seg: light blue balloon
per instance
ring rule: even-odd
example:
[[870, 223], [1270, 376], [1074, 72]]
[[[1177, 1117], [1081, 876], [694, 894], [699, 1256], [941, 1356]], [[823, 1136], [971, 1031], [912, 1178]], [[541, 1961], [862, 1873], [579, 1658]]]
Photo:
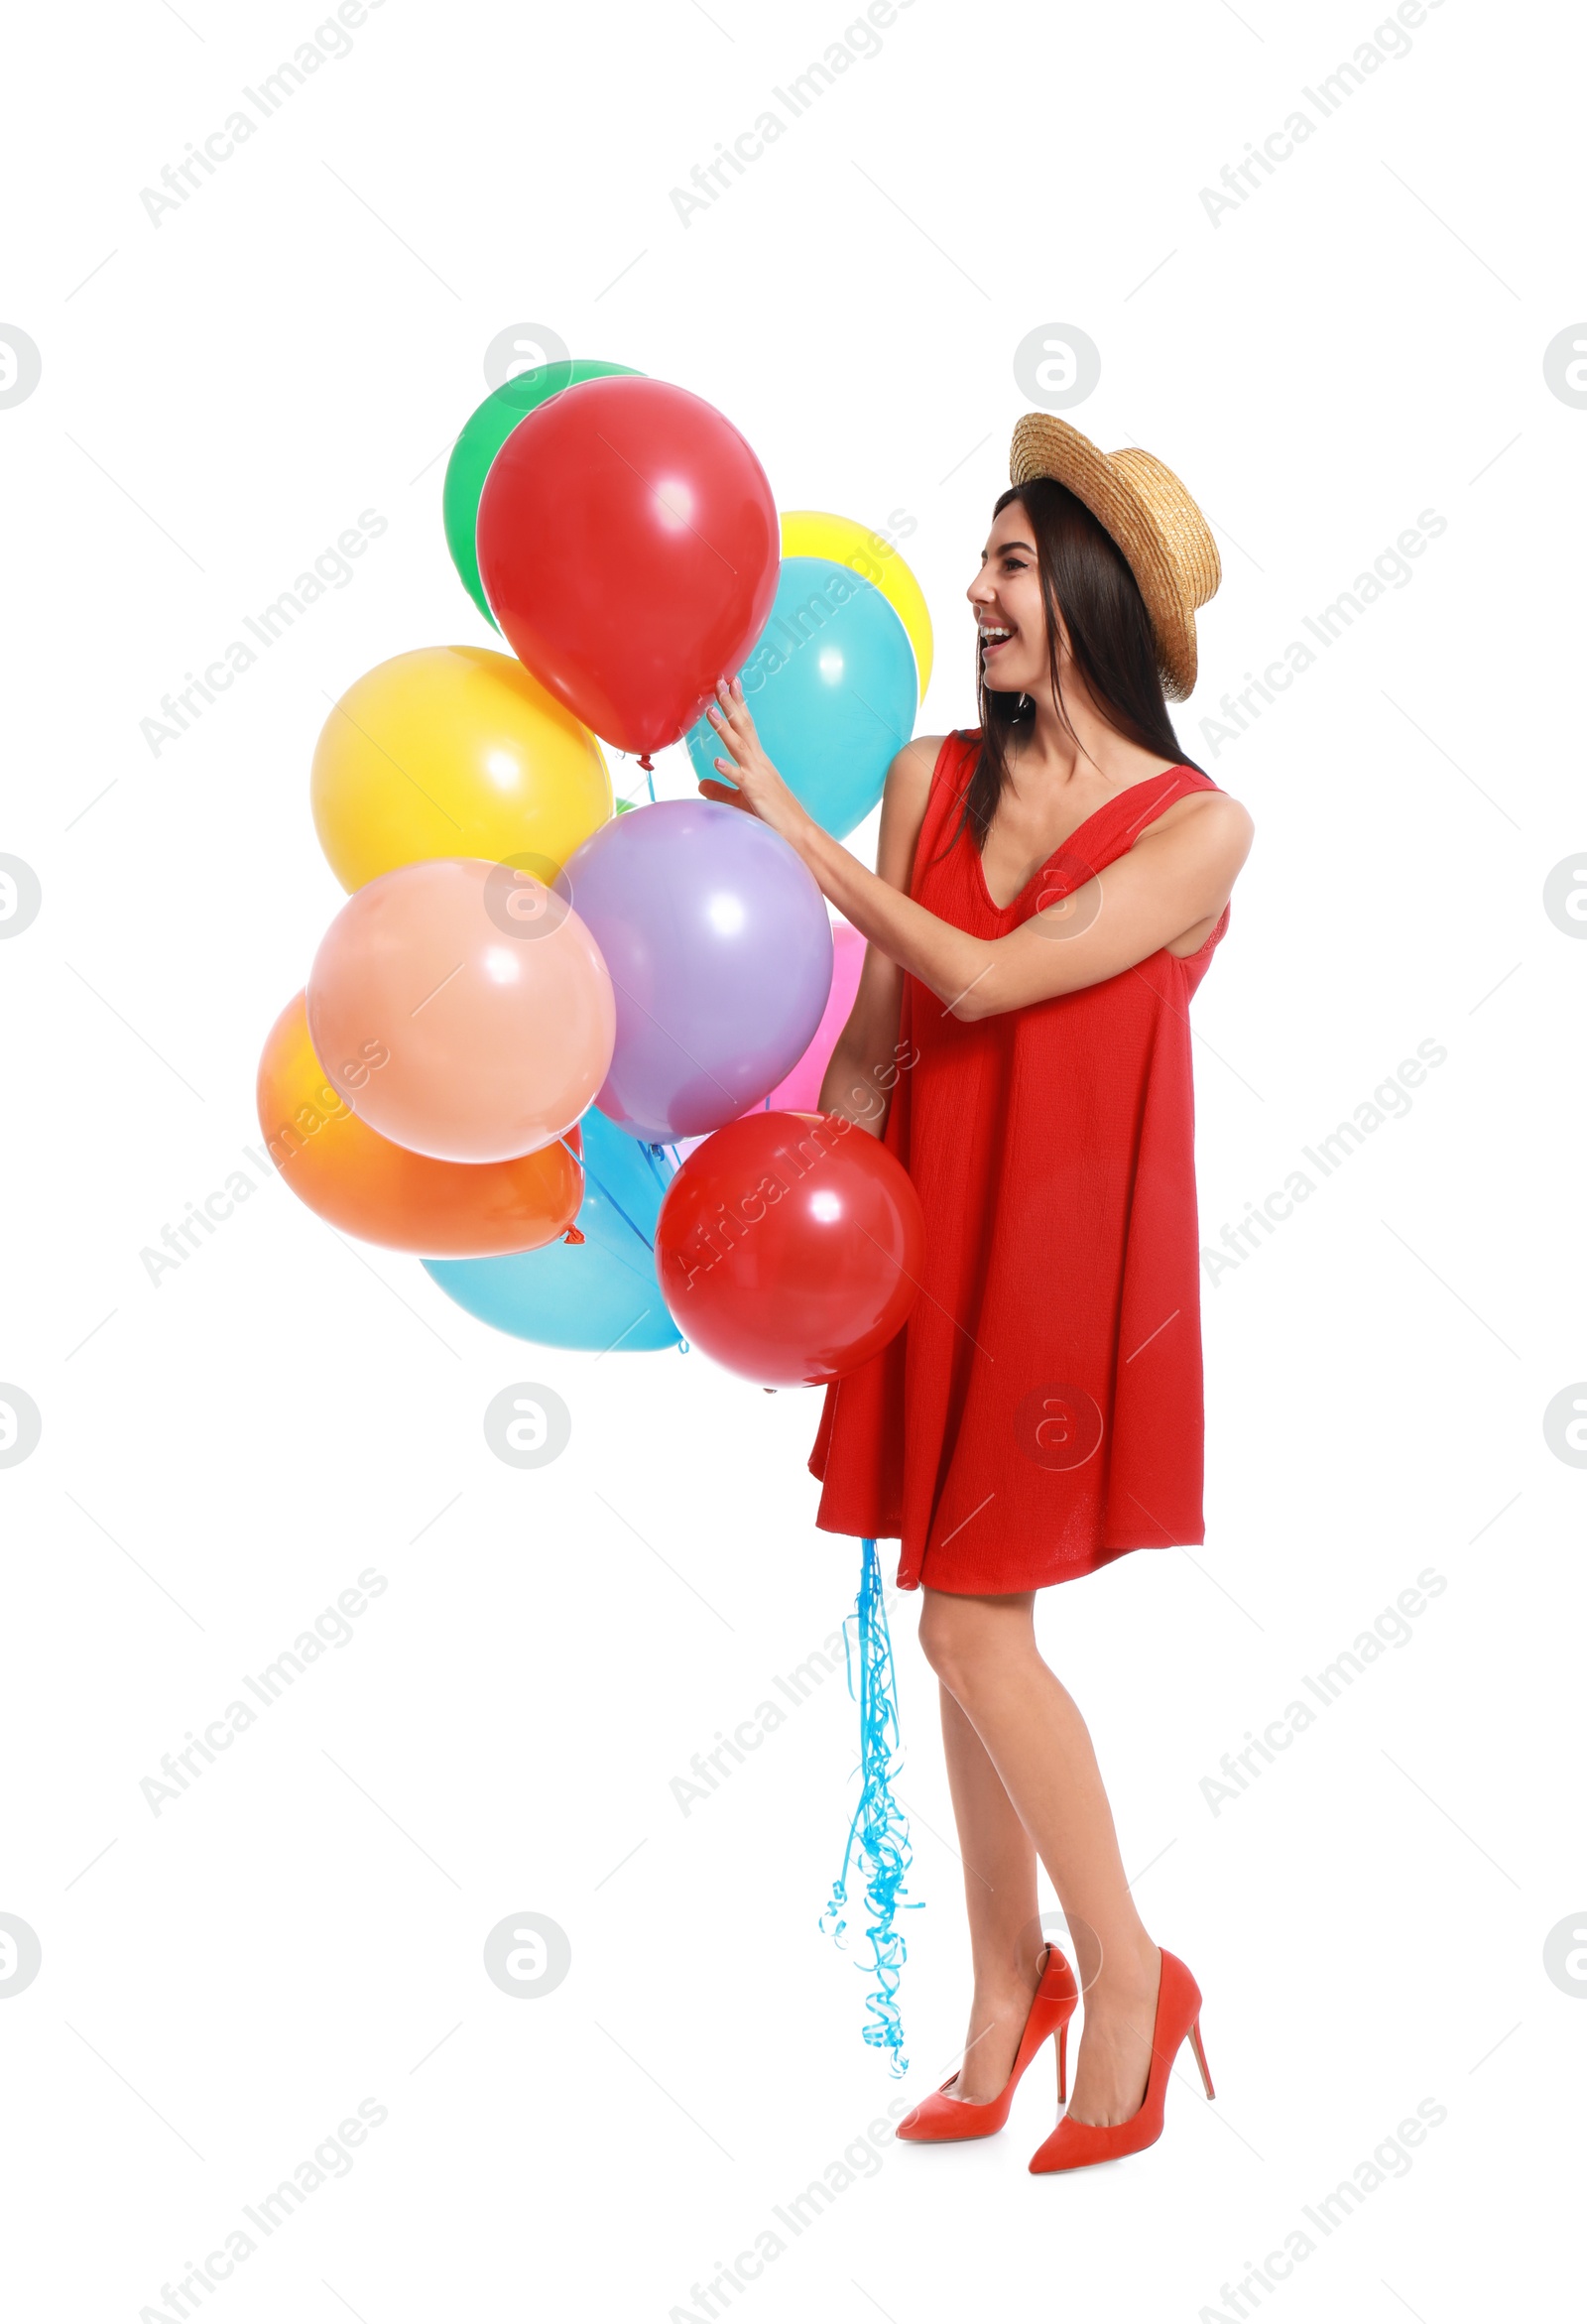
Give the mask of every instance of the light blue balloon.
[[659, 1209], [672, 1167], [590, 1108], [578, 1123], [585, 1162], [585, 1190], [576, 1223], [585, 1240], [580, 1246], [558, 1242], [522, 1254], [474, 1259], [425, 1261], [426, 1270], [449, 1297], [477, 1318], [515, 1337], [550, 1347], [625, 1352], [676, 1346], [681, 1338], [662, 1298], [651, 1248]]
[[[916, 665], [905, 626], [884, 594], [843, 565], [821, 557], [785, 558], [772, 614], [741, 673], [747, 703], [766, 752], [808, 812], [834, 837], [844, 838], [878, 805], [891, 760], [911, 738], [917, 704]], [[698, 777], [723, 781], [712, 761], [723, 752], [703, 717], [685, 738]]]

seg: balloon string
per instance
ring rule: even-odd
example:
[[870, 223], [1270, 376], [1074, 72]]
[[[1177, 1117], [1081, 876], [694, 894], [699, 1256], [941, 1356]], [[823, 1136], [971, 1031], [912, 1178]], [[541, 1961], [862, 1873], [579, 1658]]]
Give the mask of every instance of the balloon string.
[[671, 1173], [664, 1172], [659, 1159], [665, 1150], [659, 1145], [641, 1141], [641, 1150], [644, 1154], [661, 1188], [665, 1192], [671, 1181]]
[[595, 1186], [597, 1191], [610, 1205], [646, 1246], [647, 1250], [654, 1252], [654, 1242], [635, 1222], [603, 1183], [592, 1167], [587, 1157], [576, 1154], [563, 1136], [559, 1141], [580, 1166], [584, 1174]]
[[[900, 1750], [900, 1727], [893, 1658], [876, 1540], [862, 1539], [862, 1571], [855, 1611], [843, 1624], [849, 1690], [854, 1698], [856, 1651], [859, 1667], [858, 1698], [861, 1716], [861, 1796], [850, 1827], [840, 1873], [820, 1919], [841, 1946], [847, 1923], [839, 1914], [848, 1902], [850, 1869], [857, 1845], [864, 1869], [864, 1899], [871, 1959], [860, 1965], [877, 1980], [865, 2003], [870, 2020], [863, 2028], [863, 2039], [872, 2046], [891, 2050], [893, 2075], [905, 2072], [903, 2023], [896, 1997], [908, 1947], [894, 1921], [912, 1860], [908, 1823], [891, 1789]], [[848, 1622], [856, 1626], [852, 1648]]]

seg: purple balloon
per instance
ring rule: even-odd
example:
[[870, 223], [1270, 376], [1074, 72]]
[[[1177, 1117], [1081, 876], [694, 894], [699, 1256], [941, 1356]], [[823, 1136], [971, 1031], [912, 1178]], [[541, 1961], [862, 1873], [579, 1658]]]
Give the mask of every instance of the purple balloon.
[[661, 1144], [716, 1130], [763, 1100], [800, 1057], [819, 1025], [832, 983], [833, 943], [825, 902], [811, 874], [785, 840], [741, 809], [701, 798], [650, 803], [609, 820], [571, 855], [556, 883], [594, 936], [611, 973], [618, 1027], [612, 1066], [595, 1102], [606, 1116], [637, 1139]]

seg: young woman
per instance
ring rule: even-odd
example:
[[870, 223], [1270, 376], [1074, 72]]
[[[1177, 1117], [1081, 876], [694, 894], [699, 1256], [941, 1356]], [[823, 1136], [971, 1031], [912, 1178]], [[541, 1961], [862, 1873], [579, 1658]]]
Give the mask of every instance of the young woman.
[[1246, 811], [1182, 759], [1165, 704], [1195, 683], [1195, 614], [1221, 578], [1211, 532], [1177, 477], [1143, 450], [1104, 454], [1061, 419], [1029, 413], [1015, 429], [1010, 476], [967, 596], [979, 626], [978, 731], [916, 740], [896, 758], [887, 780], [875, 876], [809, 818], [766, 757], [736, 682], [710, 712], [735, 790], [703, 784], [778, 829], [869, 944], [857, 998], [821, 1090], [821, 1107], [884, 1137], [918, 1190], [928, 1230], [922, 1289], [907, 1329], [871, 1364], [829, 1388], [810, 1467], [823, 1483], [818, 1523], [833, 1531], [901, 1539], [900, 1586], [924, 1590], [918, 1638], [939, 1682], [946, 1760], [965, 1872], [974, 1979], [963, 2065], [902, 2125], [901, 2137], [951, 2141], [1001, 2129], [1018, 2078], [1048, 2034], [1058, 2035], [1060, 2098], [1076, 1978], [1038, 1926], [1037, 1857], [1063, 1904], [1087, 2008], [1069, 2109], [1031, 2166], [1059, 2170], [1138, 2149], [1160, 2136], [1167, 2069], [1187, 2033], [1199, 2051], [1199, 1992], [1184, 1965], [1155, 1945], [1135, 1908], [1085, 1721], [1035, 1644], [1034, 1596], [1139, 1547], [1201, 1543], [1202, 1410], [1189, 1002], [1227, 925], [1229, 896], [1253, 837]]

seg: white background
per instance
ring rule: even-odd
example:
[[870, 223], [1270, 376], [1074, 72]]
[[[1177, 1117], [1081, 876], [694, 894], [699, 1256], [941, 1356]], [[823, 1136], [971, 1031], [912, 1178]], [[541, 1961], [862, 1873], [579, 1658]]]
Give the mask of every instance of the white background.
[[[1160, 2145], [1115, 2170], [1033, 2181], [1023, 2165], [1053, 2120], [1044, 2063], [993, 2142], [886, 2152], [741, 2293], [733, 2313], [920, 2323], [1004, 2311], [1192, 2319], [1289, 2231], [1424, 2099], [1448, 2118], [1266, 2301], [1290, 2319], [1557, 2313], [1587, 2012], [1543, 1974], [1544, 1937], [1587, 1903], [1579, 1796], [1582, 1474], [1544, 1444], [1543, 1407], [1582, 1375], [1578, 944], [1543, 913], [1544, 876], [1587, 842], [1575, 694], [1586, 419], [1544, 384], [1542, 349], [1587, 309], [1579, 262], [1579, 33], [1560, 12], [1448, 1], [1237, 209], [1211, 222], [1198, 195], [1374, 31], [1368, 7], [1213, 0], [1088, 11], [919, 1], [707, 211], [681, 224], [669, 194], [845, 30], [842, 11], [669, 0], [595, 12], [395, 0], [158, 226], [138, 197], [314, 30], [309, 7], [127, 0], [24, 17], [12, 34], [4, 314], [42, 348], [42, 384], [0, 419], [9, 687], [0, 845], [39, 874], [40, 917], [3, 945], [7, 1204], [0, 1368], [43, 1411], [39, 1450], [0, 1475], [7, 1829], [0, 1905], [38, 1931], [43, 1970], [0, 2009], [0, 2161], [18, 2317], [133, 2320], [197, 2260], [368, 2097], [389, 2119], [202, 2306], [244, 2320], [719, 2314], [690, 2296], [900, 2096], [859, 2031], [864, 1981], [815, 1925], [847, 1823], [855, 1715], [836, 1677], [687, 1818], [668, 1786], [842, 1621], [858, 1552], [812, 1528], [814, 1394], [761, 1395], [689, 1354], [592, 1360], [501, 1339], [448, 1303], [413, 1261], [343, 1245], [244, 1159], [258, 1049], [341, 897], [310, 829], [306, 770], [329, 698], [392, 653], [487, 636], [446, 559], [439, 481], [495, 334], [523, 320], [705, 395], [746, 431], [784, 506], [908, 515], [941, 649], [921, 730], [972, 718], [968, 583], [1020, 409], [1013, 349], [1043, 323], [1078, 325], [1102, 349], [1101, 385], [1070, 417], [1105, 447], [1140, 441], [1180, 471], [1217, 524], [1225, 570], [1180, 739], [1258, 822], [1228, 937], [1196, 1002], [1201, 1206], [1209, 1244], [1427, 1039], [1448, 1061], [1265, 1246], [1207, 1290], [1208, 1532], [1205, 1550], [1138, 1555], [1041, 1603], [1042, 1640], [1092, 1721], [1146, 1918], [1202, 1983], [1216, 2106], [1181, 2071]], [[952, 2066], [968, 1968], [931, 1689], [907, 1597], [895, 1610], [916, 1858], [904, 2002], [915, 2096]], [[157, 1818], [138, 1786], [369, 1565], [389, 1580], [353, 1636]], [[335, 591], [157, 760], [138, 726], [368, 507], [390, 528]], [[1215, 1816], [1199, 1784], [1429, 1565], [1448, 1587], [1315, 1727]], [[1199, 725], [1426, 509], [1447, 531], [1279, 703], [1215, 755]], [[574, 1414], [570, 1450], [544, 1472], [502, 1466], [480, 1430], [489, 1397], [524, 1378], [555, 1386]], [[482, 1972], [486, 1931], [528, 1909], [566, 1929], [572, 1973], [543, 2000], [510, 2000]], [[180, 1272], [150, 1284], [139, 1251], [241, 1165], [259, 1188]]]

